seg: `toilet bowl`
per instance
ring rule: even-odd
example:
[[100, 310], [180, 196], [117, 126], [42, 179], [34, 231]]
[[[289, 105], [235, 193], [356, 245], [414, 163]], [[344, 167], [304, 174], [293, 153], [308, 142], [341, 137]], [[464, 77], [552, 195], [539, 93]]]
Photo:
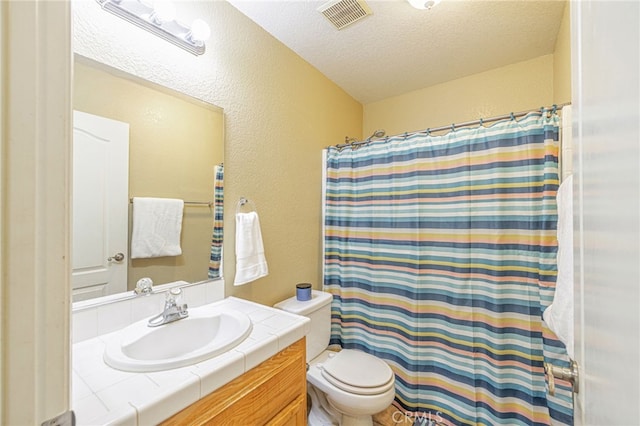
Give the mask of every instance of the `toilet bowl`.
[[336, 418], [336, 412], [340, 414], [339, 424], [347, 426], [356, 425], [372, 425], [371, 416], [387, 408], [393, 401], [395, 394], [395, 382], [393, 372], [386, 363], [378, 358], [360, 351], [346, 349], [339, 352], [325, 351], [310, 362], [307, 377], [308, 384], [312, 385], [316, 391], [322, 392], [332, 410], [327, 410], [326, 406], [322, 407]]
[[395, 394], [395, 377], [389, 365], [383, 360], [359, 350], [347, 349], [338, 352], [327, 350], [330, 334], [330, 304], [332, 296], [328, 293], [313, 290], [311, 300], [299, 301], [294, 297], [278, 303], [275, 307], [295, 314], [307, 316], [311, 319], [310, 333], [306, 335], [308, 369], [307, 373], [308, 391], [311, 401], [311, 410], [308, 417], [308, 425], [313, 426], [339, 425], [344, 426], [372, 426], [372, 415], [386, 409], [393, 401]]

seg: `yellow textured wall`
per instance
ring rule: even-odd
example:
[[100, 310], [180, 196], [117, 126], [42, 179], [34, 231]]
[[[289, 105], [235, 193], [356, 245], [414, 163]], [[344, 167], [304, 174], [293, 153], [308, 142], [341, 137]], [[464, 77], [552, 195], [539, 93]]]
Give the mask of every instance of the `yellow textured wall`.
[[556, 41], [554, 55], [554, 103], [559, 104], [571, 101], [571, 92], [572, 88], [571, 81], [571, 60], [570, 19], [570, 3], [567, 2]]
[[[224, 270], [226, 281], [226, 294], [272, 304], [295, 293], [295, 282], [310, 281], [318, 288], [321, 284], [321, 148], [343, 142], [346, 135], [358, 137], [362, 130], [362, 105], [288, 48], [228, 3], [223, 1], [178, 2], [175, 16], [185, 23], [199, 17], [208, 22], [212, 32], [203, 55], [194, 56], [103, 11], [93, 2], [74, 2], [74, 50], [81, 55], [174, 89], [223, 108], [225, 119], [225, 221]], [[233, 287], [235, 271], [235, 206], [242, 195], [257, 204], [270, 275], [241, 287]]]
[[[381, 127], [393, 134], [536, 108], [554, 103], [554, 54], [547, 55], [362, 106], [310, 65], [226, 2], [181, 3], [181, 11], [206, 17], [212, 31], [205, 55], [198, 57], [176, 53], [160, 44], [156, 46], [152, 37], [139, 44], [122, 36], [119, 21], [82, 2], [77, 8], [88, 18], [76, 24], [76, 31], [84, 31], [74, 44], [81, 54], [101, 60], [117, 62], [122, 67], [222, 107], [225, 115], [225, 258], [226, 294], [270, 304], [294, 294], [294, 283], [308, 281], [320, 288], [322, 271], [321, 234], [321, 148], [344, 141], [344, 136], [359, 137]], [[234, 214], [237, 201], [242, 195], [255, 202], [260, 217], [270, 276], [240, 287], [232, 286], [235, 273], [235, 229]], [[92, 31], [90, 26], [101, 22], [100, 31]]]
[[553, 104], [553, 56], [552, 54], [513, 64], [448, 82], [432, 86], [405, 94], [364, 105], [363, 134], [368, 136], [376, 129], [384, 128], [388, 135], [396, 134], [467, 121], [547, 106]]
[[[129, 154], [129, 197], [148, 197], [175, 198], [196, 201], [212, 201], [214, 165], [223, 162], [223, 116], [220, 110], [164, 92], [76, 61], [74, 67], [74, 109], [129, 123], [130, 127]], [[210, 208], [185, 205], [181, 238], [181, 246], [184, 253], [180, 256], [129, 260], [128, 275], [128, 288], [132, 289], [139, 278], [146, 276], [152, 277], [157, 284], [179, 280], [200, 281], [207, 278], [213, 217]]]
[[[321, 235], [321, 149], [329, 145], [341, 143], [346, 135], [359, 136], [362, 128], [362, 106], [314, 68], [235, 9], [224, 2], [215, 2], [212, 26], [215, 32], [210, 48], [215, 51], [221, 69], [218, 105], [224, 108], [226, 119], [225, 162], [225, 256], [226, 294], [249, 299], [270, 305], [294, 294], [296, 282], [312, 282], [315, 288], [320, 288], [322, 268]], [[235, 255], [234, 214], [237, 201], [242, 195], [255, 202], [260, 218], [265, 250], [270, 274], [266, 277], [240, 287], [232, 286], [235, 273]]]

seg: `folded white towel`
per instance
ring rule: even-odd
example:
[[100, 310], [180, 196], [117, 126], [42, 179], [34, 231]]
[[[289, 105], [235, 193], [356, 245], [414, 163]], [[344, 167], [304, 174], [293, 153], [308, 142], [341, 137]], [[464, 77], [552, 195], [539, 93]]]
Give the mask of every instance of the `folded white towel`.
[[256, 211], [246, 213], [236, 213], [236, 271], [234, 285], [239, 286], [268, 275], [268, 269], [264, 251], [259, 221]]
[[135, 197], [133, 201], [133, 216], [131, 246], [131, 258], [150, 258], [168, 256], [177, 256], [182, 254], [180, 240], [184, 203], [182, 199], [146, 198]]
[[570, 358], [573, 358], [574, 350], [574, 311], [573, 306], [574, 264], [573, 253], [573, 201], [572, 176], [568, 176], [564, 181], [557, 192], [558, 216], [557, 236], [558, 240], [557, 262], [558, 268], [557, 280], [553, 302], [543, 313], [543, 318], [548, 326], [565, 345]]

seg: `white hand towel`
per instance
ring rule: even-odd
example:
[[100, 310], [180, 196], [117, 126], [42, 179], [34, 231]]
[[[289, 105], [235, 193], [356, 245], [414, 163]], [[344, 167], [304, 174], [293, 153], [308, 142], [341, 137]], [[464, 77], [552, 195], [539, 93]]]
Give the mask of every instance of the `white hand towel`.
[[268, 269], [264, 251], [258, 215], [255, 211], [246, 213], [236, 213], [236, 271], [234, 285], [239, 286], [268, 275]]
[[558, 215], [558, 224], [557, 229], [558, 247], [557, 260], [558, 270], [556, 286], [553, 302], [543, 313], [543, 318], [548, 326], [565, 345], [570, 358], [573, 358], [574, 350], [574, 323], [573, 294], [574, 277], [573, 264], [573, 201], [572, 176], [568, 176], [561, 185], [557, 193]]
[[169, 256], [178, 256], [182, 254], [180, 240], [184, 203], [182, 199], [146, 198], [135, 197], [133, 201], [133, 217], [131, 247], [131, 258], [149, 258]]

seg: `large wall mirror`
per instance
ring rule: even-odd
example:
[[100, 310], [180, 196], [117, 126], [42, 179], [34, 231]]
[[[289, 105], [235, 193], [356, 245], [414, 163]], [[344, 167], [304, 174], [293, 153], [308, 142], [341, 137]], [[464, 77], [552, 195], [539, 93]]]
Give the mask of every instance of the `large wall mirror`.
[[[74, 186], [73, 286], [74, 302], [121, 292], [130, 292], [141, 277], [151, 277], [156, 285], [177, 281], [197, 282], [207, 279], [213, 226], [213, 208], [203, 203], [213, 201], [215, 166], [223, 162], [224, 120], [222, 109], [141, 79], [76, 54], [74, 64], [74, 86], [73, 109], [81, 114], [74, 116]], [[132, 224], [132, 206], [129, 200], [134, 197], [176, 198], [184, 200], [181, 240], [182, 256], [129, 259]], [[114, 154], [103, 147], [85, 152], [75, 147], [77, 139], [107, 141], [82, 128], [86, 120], [89, 127], [94, 125], [128, 129], [128, 148], [122, 150], [122, 154]], [[127, 194], [118, 196], [119, 206], [110, 210], [109, 197], [101, 192], [123, 182]], [[108, 221], [118, 224], [114, 232], [124, 232], [124, 241], [113, 247], [108, 245]], [[107, 170], [105, 165], [116, 155], [123, 155], [113, 170]], [[107, 285], [108, 280], [116, 281], [115, 287]], [[113, 270], [125, 271], [119, 276]], [[119, 214], [123, 219], [114, 219]], [[77, 182], [77, 176], [84, 176]]]

